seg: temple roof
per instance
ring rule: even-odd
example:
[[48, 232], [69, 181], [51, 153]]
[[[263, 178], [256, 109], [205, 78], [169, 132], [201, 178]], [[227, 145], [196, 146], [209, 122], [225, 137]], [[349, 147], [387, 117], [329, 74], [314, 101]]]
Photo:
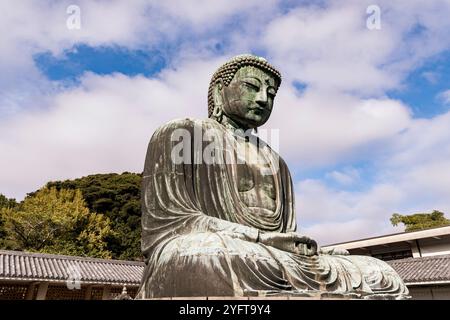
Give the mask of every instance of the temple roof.
[[433, 256], [416, 258], [409, 258], [398, 260], [387, 261], [399, 274], [403, 280], [407, 285], [435, 284], [444, 283], [450, 283], [450, 255], [437, 255]]
[[128, 285], [139, 286], [145, 263], [139, 262], [91, 258], [48, 254], [0, 250], [0, 280], [7, 280], [47, 281], [56, 282], [65, 282], [69, 279], [79, 280], [82, 283], [97, 284]]

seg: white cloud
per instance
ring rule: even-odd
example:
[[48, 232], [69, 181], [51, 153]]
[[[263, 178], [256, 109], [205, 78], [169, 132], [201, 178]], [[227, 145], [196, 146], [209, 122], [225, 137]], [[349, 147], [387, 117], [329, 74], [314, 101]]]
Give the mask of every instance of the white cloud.
[[25, 1], [0, 1], [0, 10], [3, 14], [0, 20], [0, 29], [4, 31], [0, 40], [0, 89], [0, 115], [9, 115], [18, 112], [23, 108], [29, 108], [38, 101], [45, 99], [47, 95], [55, 93], [55, 84], [47, 80], [34, 65], [33, 56], [38, 53], [49, 51], [58, 56], [76, 44], [81, 42], [96, 46], [117, 44], [132, 47], [140, 41], [138, 35], [147, 30], [145, 26], [144, 1], [133, 1], [134, 5], [121, 1], [104, 2], [96, 1], [77, 1], [81, 9], [81, 30], [69, 30], [66, 25], [66, 21], [69, 16], [65, 11], [72, 1], [39, 1], [23, 0]]
[[373, 32], [365, 28], [365, 4], [351, 5], [339, 3], [324, 10], [319, 7], [299, 8], [290, 12], [287, 16], [280, 17], [271, 22], [264, 37], [265, 43], [279, 64], [290, 70], [295, 70], [295, 74], [290, 74], [291, 77], [313, 86], [327, 89], [348, 90], [358, 90], [370, 92], [382, 90], [394, 86], [398, 80], [377, 67], [380, 62], [384, 61], [395, 45], [396, 39], [386, 32]]
[[450, 159], [450, 112], [429, 119], [417, 119], [412, 122], [408, 129], [400, 134], [393, 142], [392, 157], [388, 160], [387, 164], [395, 170], [405, 167], [411, 168], [417, 165], [425, 164], [431, 161], [436, 161]]
[[405, 74], [418, 65], [426, 58], [443, 51], [450, 46], [450, 40], [447, 34], [450, 24], [446, 17], [450, 11], [450, 3], [446, 1], [431, 1], [425, 3], [421, 1], [378, 1], [377, 5], [381, 8], [381, 30], [370, 30], [366, 28], [366, 8], [374, 1], [348, 1], [344, 2], [330, 1], [327, 5], [300, 7], [271, 21], [263, 35], [262, 40], [277, 63], [285, 70], [295, 70], [295, 73], [288, 73], [288, 80], [296, 79], [314, 87], [351, 92], [358, 95], [381, 94], [386, 90], [400, 87]]
[[309, 179], [300, 182], [296, 185], [297, 199], [297, 209], [300, 220], [307, 220], [308, 224], [326, 221], [340, 222], [355, 219], [362, 219], [375, 218], [381, 215], [388, 216], [393, 213], [387, 208], [396, 208], [403, 199], [404, 195], [403, 191], [392, 184], [386, 183], [382, 183], [376, 184], [366, 192], [360, 191], [350, 191], [336, 190], [326, 186], [322, 181]]
[[[419, 212], [430, 212], [429, 203], [420, 205], [417, 203], [413, 204], [412, 198], [403, 184], [396, 184], [395, 179], [385, 183], [381, 182], [372, 186], [369, 190], [353, 191], [347, 191], [332, 189], [319, 180], [307, 180], [299, 182], [296, 186], [296, 196], [298, 223], [300, 233], [307, 235], [317, 240], [320, 245], [325, 245], [403, 231], [403, 226], [393, 227], [389, 220], [393, 213], [398, 212], [404, 214]], [[416, 187], [420, 189], [421, 185], [417, 183]]]
[[349, 186], [354, 184], [359, 181], [360, 177], [360, 174], [358, 170], [350, 167], [351, 168], [346, 168], [342, 171], [334, 170], [333, 171], [326, 174], [325, 177], [334, 181], [344, 186]]
[[295, 197], [296, 204], [297, 216], [300, 226], [307, 224], [320, 223], [328, 221], [341, 221], [348, 220], [349, 216], [352, 212], [352, 208], [355, 202], [354, 197], [351, 193], [344, 191], [339, 191], [328, 188], [325, 184], [318, 180], [307, 179], [297, 183], [295, 186], [296, 198]]
[[[81, 86], [54, 96], [45, 110], [24, 112], [11, 119], [4, 121], [0, 127], [0, 148], [2, 155], [0, 162], [1, 192], [11, 197], [22, 198], [24, 194], [40, 187], [50, 180], [72, 178], [94, 173], [131, 171], [138, 172], [142, 171], [148, 141], [156, 128], [169, 120], [188, 116], [192, 117], [203, 118], [207, 115], [206, 92], [205, 87], [218, 61], [208, 61], [187, 63], [176, 70], [165, 70], [158, 79], [149, 79], [141, 76], [130, 77], [119, 74], [107, 76], [100, 76], [88, 73], [82, 79]], [[191, 81], [194, 76], [199, 82]]]
[[437, 72], [433, 72], [427, 71], [421, 74], [428, 82], [432, 84], [436, 84], [438, 82], [439, 78], [439, 74]]
[[409, 108], [400, 102], [386, 98], [382, 99], [360, 99], [343, 93], [318, 90], [307, 90], [303, 96], [296, 96], [292, 88], [281, 88], [279, 94], [276, 99], [272, 118], [267, 125], [273, 128], [280, 128], [280, 151], [293, 163], [298, 163], [305, 167], [336, 163], [342, 159], [362, 156], [367, 157], [368, 153], [375, 152], [381, 148], [374, 148], [365, 152], [358, 152], [362, 148], [375, 144], [388, 141], [408, 127], [412, 121]]
[[[32, 0], [14, 1], [0, 1], [0, 11], [4, 13], [0, 22], [0, 29], [9, 31], [3, 33], [0, 42], [0, 115], [11, 115], [58, 91], [57, 86], [42, 75], [35, 65], [33, 59], [33, 55], [44, 52], [50, 52], [58, 57], [80, 43], [95, 47], [104, 46], [121, 46], [131, 49], [159, 48], [159, 44], [165, 46], [169, 43], [175, 43], [184, 38], [191, 38], [191, 42], [179, 44], [181, 52], [173, 57], [173, 65], [178, 65], [194, 57], [200, 60], [205, 57], [211, 58], [211, 47], [221, 43], [225, 34], [220, 30], [227, 21], [235, 15], [245, 15], [251, 12], [255, 18], [245, 20], [249, 25], [251, 20], [258, 20], [275, 10], [275, 0], [262, 7], [257, 0], [241, 3], [222, 0], [213, 2], [201, 0], [177, 1], [158, 1], [134, 0], [130, 2], [117, 0], [105, 1], [80, 0], [75, 3], [80, 9], [81, 29], [69, 30], [65, 24], [70, 15], [66, 11], [69, 5], [74, 5], [73, 1], [65, 0], [58, 2], [47, 0], [37, 2]], [[217, 34], [209, 34], [213, 29]]]
[[200, 32], [204, 32], [208, 29], [204, 25], [212, 26], [213, 28], [217, 27], [234, 15], [250, 12], [256, 15], [266, 14], [272, 11], [277, 11], [276, 4], [279, 1], [273, 0], [265, 1], [264, 5], [261, 5], [261, 2], [257, 0], [250, 0], [243, 2], [223, 0], [217, 0], [213, 1], [205, 0], [189, 0], [185, 1], [169, 0], [168, 1], [158, 2], [155, 1], [155, 7], [166, 12], [170, 16], [185, 23]]
[[[296, 185], [297, 201], [297, 213], [300, 226], [307, 226], [303, 230], [323, 244], [345, 241], [372, 236], [396, 232], [402, 230], [402, 226], [394, 228], [390, 225], [389, 218], [395, 212], [406, 214], [439, 210], [449, 215], [450, 211], [450, 138], [450, 112], [431, 119], [418, 119], [410, 121], [407, 128], [400, 133], [392, 136], [390, 142], [385, 144], [385, 150], [382, 155], [377, 154], [374, 170], [374, 183], [367, 188], [358, 191], [332, 188], [327, 185], [325, 180], [302, 180]], [[365, 178], [362, 173], [361, 180]]]
[[449, 105], [450, 105], [450, 89], [448, 90], [446, 90], [442, 92], [438, 95], [438, 98], [444, 102], [444, 104]]
[[343, 222], [327, 222], [300, 229], [301, 233], [317, 240], [319, 246], [324, 246], [353, 240], [366, 238], [394, 232], [401, 232], [400, 228], [387, 228], [377, 219], [369, 221], [356, 218], [352, 220]]

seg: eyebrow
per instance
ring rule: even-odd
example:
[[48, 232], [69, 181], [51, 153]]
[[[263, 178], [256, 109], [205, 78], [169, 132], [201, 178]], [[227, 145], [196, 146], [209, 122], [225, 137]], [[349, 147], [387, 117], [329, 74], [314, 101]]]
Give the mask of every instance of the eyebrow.
[[[271, 77], [267, 77], [263, 79], [264, 83], [270, 87], [274, 88], [276, 87], [276, 83], [272, 84], [270, 82]], [[261, 84], [263, 82], [258, 78], [257, 78], [254, 76], [245, 76], [243, 79], [243, 80], [248, 79], [253, 79], [257, 81]]]
[[261, 82], [261, 80], [253, 76], [246, 76], [242, 79], [252, 79], [257, 80], [260, 84]]

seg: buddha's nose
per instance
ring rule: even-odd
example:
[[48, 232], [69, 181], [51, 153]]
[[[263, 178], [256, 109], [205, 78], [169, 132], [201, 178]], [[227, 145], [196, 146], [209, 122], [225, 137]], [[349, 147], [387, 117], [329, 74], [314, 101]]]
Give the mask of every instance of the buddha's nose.
[[267, 105], [268, 99], [267, 92], [264, 90], [260, 90], [257, 95], [255, 100], [258, 105], [265, 107]]

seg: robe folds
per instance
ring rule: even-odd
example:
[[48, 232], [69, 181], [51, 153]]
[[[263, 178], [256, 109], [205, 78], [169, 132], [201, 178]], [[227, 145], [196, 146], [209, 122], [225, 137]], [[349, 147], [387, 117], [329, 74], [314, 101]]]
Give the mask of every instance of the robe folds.
[[[379, 297], [402, 298], [408, 296], [408, 290], [395, 271], [385, 262], [367, 256], [335, 255], [322, 255], [306, 256], [283, 251], [258, 242], [259, 231], [287, 233], [296, 231], [293, 187], [289, 171], [284, 161], [267, 145], [261, 142], [263, 151], [268, 159], [275, 186], [276, 206], [274, 211], [264, 210], [260, 212], [247, 206], [239, 196], [237, 161], [239, 157], [238, 140], [243, 138], [212, 119], [203, 120], [183, 119], [169, 122], [158, 129], [150, 140], [145, 163], [142, 186], [142, 248], [146, 264], [137, 298], [143, 299], [165, 297], [280, 295], [310, 295], [327, 293], [363, 298]], [[214, 154], [214, 160], [205, 161], [205, 154]], [[211, 141], [215, 147], [211, 150]]]

